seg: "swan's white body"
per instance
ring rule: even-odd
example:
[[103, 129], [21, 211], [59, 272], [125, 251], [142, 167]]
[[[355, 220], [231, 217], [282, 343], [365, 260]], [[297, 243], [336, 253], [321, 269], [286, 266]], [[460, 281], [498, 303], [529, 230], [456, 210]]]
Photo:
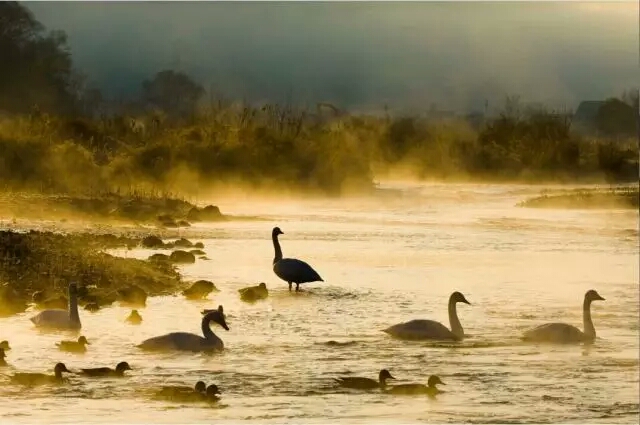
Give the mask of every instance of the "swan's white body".
[[590, 307], [593, 300], [604, 300], [595, 290], [589, 290], [585, 295], [583, 305], [583, 320], [584, 332], [572, 325], [557, 322], [544, 324], [536, 327], [525, 332], [522, 337], [524, 341], [548, 343], [567, 344], [586, 342], [590, 342], [596, 339], [596, 332], [591, 318]]
[[55, 309], [42, 310], [40, 313], [30, 319], [36, 327], [41, 328], [64, 330], [81, 330], [81, 324], [78, 311], [77, 288], [75, 284], [71, 283], [68, 290], [69, 296], [69, 310]]
[[383, 331], [396, 338], [410, 340], [462, 340], [464, 337], [464, 331], [457, 316], [456, 307], [456, 302], [462, 302], [470, 304], [460, 292], [454, 292], [450, 297], [448, 307], [449, 318], [451, 326], [451, 330], [447, 328], [439, 322], [431, 320], [424, 320], [418, 319], [394, 325]]
[[138, 347], [145, 350], [154, 351], [189, 351], [193, 352], [214, 351], [220, 351], [224, 349], [224, 343], [218, 336], [213, 333], [209, 326], [211, 322], [219, 323], [224, 329], [228, 330], [223, 314], [222, 305], [217, 309], [206, 314], [202, 319], [202, 330], [204, 337], [195, 334], [184, 332], [174, 332], [148, 339], [141, 343]]

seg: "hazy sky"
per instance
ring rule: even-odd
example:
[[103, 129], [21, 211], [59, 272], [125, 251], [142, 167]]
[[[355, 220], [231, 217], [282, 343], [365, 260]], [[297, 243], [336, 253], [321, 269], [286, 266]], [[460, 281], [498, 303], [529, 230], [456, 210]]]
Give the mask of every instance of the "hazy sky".
[[454, 2], [390, 3], [202, 2], [30, 2], [26, 4], [47, 28], [66, 30], [77, 66], [104, 92], [113, 96], [136, 94], [142, 80], [166, 68], [184, 70], [208, 89], [212, 87], [225, 95], [253, 100], [282, 100], [290, 96], [296, 102], [328, 101], [351, 108], [378, 109], [386, 102], [395, 109], [408, 108], [426, 109], [434, 102], [441, 108], [480, 109], [486, 97], [495, 105], [508, 94], [519, 94], [524, 100], [550, 102], [575, 107], [580, 100], [604, 98], [639, 85], [638, 1], [610, 3], [544, 2]]

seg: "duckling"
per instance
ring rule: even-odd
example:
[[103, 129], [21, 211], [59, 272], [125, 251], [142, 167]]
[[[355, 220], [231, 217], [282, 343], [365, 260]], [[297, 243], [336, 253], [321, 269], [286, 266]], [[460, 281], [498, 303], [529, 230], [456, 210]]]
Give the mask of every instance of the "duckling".
[[386, 379], [395, 379], [390, 373], [387, 369], [382, 369], [379, 373], [379, 380], [377, 381], [373, 379], [361, 377], [345, 377], [333, 378], [340, 386], [348, 388], [360, 389], [364, 389], [366, 390], [371, 389], [386, 388]]
[[87, 340], [85, 336], [80, 336], [77, 341], [72, 341], [64, 340], [56, 344], [61, 351], [73, 352], [76, 353], [82, 353], [86, 352], [86, 345], [91, 345]]
[[425, 394], [432, 397], [442, 392], [436, 386], [437, 384], [446, 385], [437, 375], [431, 375], [428, 380], [428, 385], [426, 386], [422, 384], [402, 384], [391, 387], [386, 390], [387, 393], [399, 395], [408, 395]]
[[195, 387], [181, 386], [165, 386], [161, 388], [157, 393], [156, 391], [156, 396], [163, 397], [171, 397], [176, 394], [185, 393], [190, 393], [194, 392], [204, 394], [207, 388], [205, 383], [202, 381], [198, 381], [195, 385]]
[[131, 285], [131, 286], [119, 289], [117, 292], [120, 301], [127, 304], [137, 305], [142, 307], [146, 306], [147, 293], [140, 287], [135, 285]]
[[264, 299], [268, 297], [268, 291], [265, 283], [263, 282], [258, 285], [250, 287], [243, 288], [238, 290], [241, 300], [248, 302], [255, 302], [259, 300]]
[[84, 309], [91, 312], [97, 312], [100, 308], [98, 304], [96, 303], [89, 303], [85, 305]]
[[0, 342], [0, 348], [1, 348], [6, 351], [12, 350], [11, 349], [9, 345], [9, 342], [6, 340], [4, 340]]
[[132, 324], [139, 324], [143, 321], [141, 316], [135, 308], [126, 319], [126, 321]]
[[63, 363], [57, 363], [54, 368], [54, 376], [41, 373], [17, 373], [11, 376], [11, 382], [20, 384], [34, 386], [32, 385], [53, 384], [63, 383], [64, 379], [62, 375], [63, 372], [71, 373]]
[[0, 348], [0, 367], [9, 365], [6, 362], [5, 358], [6, 358], [5, 350], [2, 348]]
[[182, 293], [187, 299], [196, 300], [205, 298], [212, 292], [218, 290], [212, 282], [205, 280], [198, 280], [189, 288], [184, 290]]
[[95, 368], [81, 369], [81, 374], [89, 376], [98, 377], [109, 376], [116, 377], [120, 377], [124, 376], [124, 372], [128, 370], [132, 370], [127, 362], [119, 362], [116, 367], [115, 370], [107, 367]]

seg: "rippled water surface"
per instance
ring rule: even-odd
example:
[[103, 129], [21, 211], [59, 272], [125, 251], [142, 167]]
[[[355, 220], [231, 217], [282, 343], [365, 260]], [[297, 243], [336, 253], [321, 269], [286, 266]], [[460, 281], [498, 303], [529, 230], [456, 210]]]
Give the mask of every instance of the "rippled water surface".
[[[115, 305], [93, 314], [82, 310], [83, 333], [93, 343], [85, 355], [60, 353], [53, 344], [72, 335], [38, 333], [28, 319], [34, 312], [0, 320], [0, 339], [9, 339], [12, 346], [4, 372], [49, 370], [60, 360], [71, 369], [129, 362], [134, 370], [122, 379], [86, 379], [72, 376], [70, 385], [29, 390], [9, 384], [5, 376], [0, 376], [1, 421], [30, 422], [192, 423], [197, 422], [432, 422], [519, 423], [525, 422], [638, 423], [639, 411], [638, 211], [537, 210], [514, 207], [516, 203], [539, 190], [523, 186], [435, 185], [387, 187], [372, 198], [268, 202], [229, 201], [219, 204], [223, 211], [238, 215], [257, 215], [266, 219], [194, 226], [181, 234], [204, 242], [209, 260], [179, 267], [186, 278], [213, 280], [221, 290], [207, 301], [187, 301], [180, 296], [151, 298], [141, 311], [144, 321], [139, 327], [123, 323], [130, 309]], [[200, 309], [213, 307], [224, 305], [230, 332], [214, 327], [227, 349], [220, 355], [142, 353], [134, 346], [144, 339], [171, 331], [200, 332]], [[594, 288], [607, 300], [593, 304], [592, 313], [599, 340], [591, 347], [522, 345], [517, 337], [527, 328], [549, 321], [563, 321], [582, 328], [582, 302], [585, 291]], [[454, 290], [462, 291], [472, 305], [459, 305], [458, 313], [468, 338], [457, 344], [393, 341], [381, 328], [414, 318], [436, 319], [448, 326], [447, 299]], [[376, 377], [380, 368], [388, 368], [400, 382], [425, 382], [430, 374], [438, 374], [447, 386], [437, 399], [344, 391], [332, 386], [332, 377], [343, 375]], [[305, 292], [291, 294], [271, 270], [273, 251], [269, 233], [276, 224], [286, 233], [280, 237], [285, 255], [304, 259], [314, 266], [327, 282], [303, 285]], [[216, 408], [150, 400], [149, 390], [167, 384], [191, 385], [199, 379], [220, 386], [223, 399]], [[241, 302], [236, 289], [263, 281], [271, 291], [269, 299], [252, 305]], [[154, 251], [139, 249], [116, 254], [145, 258]]]

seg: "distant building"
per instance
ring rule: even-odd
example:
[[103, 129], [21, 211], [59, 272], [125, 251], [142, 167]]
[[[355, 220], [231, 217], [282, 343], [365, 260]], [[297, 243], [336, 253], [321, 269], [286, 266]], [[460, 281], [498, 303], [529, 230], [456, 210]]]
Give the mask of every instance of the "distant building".
[[596, 118], [600, 109], [605, 103], [605, 101], [582, 101], [579, 105], [573, 116], [572, 123], [572, 130], [583, 133], [596, 133]]

